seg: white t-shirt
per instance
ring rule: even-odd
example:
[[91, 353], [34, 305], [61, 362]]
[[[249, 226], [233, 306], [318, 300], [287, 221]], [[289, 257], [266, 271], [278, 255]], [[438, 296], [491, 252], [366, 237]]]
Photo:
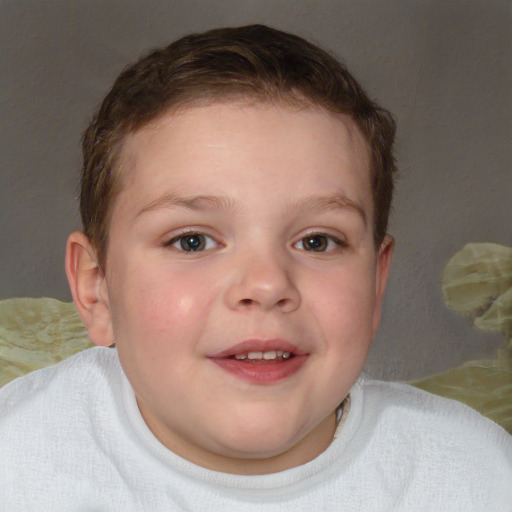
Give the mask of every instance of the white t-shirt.
[[350, 407], [330, 447], [312, 461], [302, 466], [278, 473], [258, 476], [240, 476], [216, 472], [199, 467], [170, 452], [153, 436], [140, 415], [133, 392], [121, 368], [114, 349], [94, 348], [78, 354], [56, 366], [34, 372], [0, 389], [0, 510], [5, 512], [30, 511], [149, 511], [153, 512], [183, 510], [214, 511], [372, 511], [499, 512], [512, 510], [512, 437], [494, 423], [461, 404], [432, 395], [407, 385], [360, 379], [350, 392]]

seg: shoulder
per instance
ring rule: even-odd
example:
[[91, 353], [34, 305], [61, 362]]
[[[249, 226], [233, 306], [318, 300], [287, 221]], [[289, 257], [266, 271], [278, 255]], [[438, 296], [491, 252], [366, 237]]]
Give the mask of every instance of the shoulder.
[[396, 506], [395, 510], [446, 510], [446, 504], [457, 504], [456, 510], [509, 510], [512, 499], [512, 437], [498, 425], [461, 403], [434, 395], [406, 384], [385, 382], [361, 378], [350, 392], [350, 409], [338, 437], [345, 461], [350, 461], [354, 479], [366, 486], [380, 485], [384, 495], [401, 496], [400, 506]]
[[[97, 476], [99, 470], [103, 476], [113, 473], [105, 454], [112, 450], [113, 442], [121, 435], [118, 418], [122, 409], [119, 398], [122, 374], [115, 349], [93, 348], [77, 354], [56, 365], [35, 371], [13, 381], [0, 390], [0, 501], [6, 510], [20, 509], [31, 510], [36, 502], [39, 510], [55, 510], [56, 503], [69, 510], [77, 500], [97, 495], [91, 475]], [[90, 508], [96, 507], [90, 502]]]
[[359, 411], [361, 431], [371, 433], [368, 437], [373, 450], [379, 450], [395, 460], [397, 471], [403, 470], [415, 474], [430, 485], [435, 482], [439, 488], [463, 481], [467, 485], [479, 486], [483, 480], [489, 489], [496, 487], [504, 493], [504, 486], [512, 484], [512, 437], [498, 425], [462, 403], [434, 395], [406, 384], [385, 382], [367, 379], [360, 379], [353, 390], [354, 405]]
[[44, 412], [46, 417], [49, 418], [49, 412], [60, 407], [71, 398], [85, 398], [84, 390], [88, 390], [93, 394], [95, 389], [105, 384], [118, 366], [116, 350], [96, 347], [80, 352], [56, 365], [34, 371], [7, 384], [0, 389], [0, 426], [10, 419], [14, 421], [15, 417], [26, 418], [28, 414], [36, 414]]
[[380, 424], [399, 426], [411, 432], [416, 432], [428, 437], [440, 436], [447, 441], [451, 439], [458, 444], [478, 442], [481, 446], [487, 441], [491, 443], [497, 443], [508, 449], [512, 449], [512, 436], [499, 426], [473, 409], [458, 401], [438, 396], [404, 383], [396, 382], [389, 382], [367, 379], [361, 379], [358, 384], [365, 416], [369, 415], [374, 420], [378, 420]]
[[457, 423], [462, 427], [459, 422], [466, 422], [476, 427], [505, 432], [502, 428], [470, 407], [458, 401], [439, 396], [420, 389], [408, 384], [399, 382], [388, 382], [363, 378], [359, 383], [365, 402], [371, 403], [374, 407], [378, 404], [377, 410], [384, 414], [391, 412], [402, 414], [414, 421], [422, 422], [426, 421], [437, 423], [441, 426]]

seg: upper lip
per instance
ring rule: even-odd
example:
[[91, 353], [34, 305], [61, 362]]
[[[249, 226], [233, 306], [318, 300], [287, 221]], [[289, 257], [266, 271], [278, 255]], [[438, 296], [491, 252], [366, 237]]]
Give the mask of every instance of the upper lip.
[[279, 350], [285, 352], [289, 352], [295, 355], [304, 355], [307, 353], [300, 349], [297, 345], [282, 339], [277, 338], [264, 340], [255, 338], [246, 340], [210, 356], [210, 358], [216, 359], [232, 357], [237, 354], [242, 354], [250, 352], [262, 352], [275, 351]]

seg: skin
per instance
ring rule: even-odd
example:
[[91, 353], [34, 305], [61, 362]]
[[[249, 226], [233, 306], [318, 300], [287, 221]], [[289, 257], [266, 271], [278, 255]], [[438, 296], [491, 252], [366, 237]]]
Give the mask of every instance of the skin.
[[[98, 266], [93, 247], [81, 232], [72, 233], [68, 242], [66, 267], [74, 299], [94, 343], [107, 346], [115, 340], [121, 363], [134, 390], [142, 416], [157, 439], [175, 453], [203, 467], [238, 474], [262, 474], [284, 470], [310, 461], [327, 448], [335, 434], [335, 411], [360, 374], [379, 321], [393, 245], [389, 236], [378, 249], [374, 245], [372, 227], [374, 214], [369, 179], [368, 147], [352, 121], [346, 116], [330, 114], [318, 108], [299, 109], [269, 104], [218, 103], [166, 115], [127, 138], [121, 154], [123, 188], [113, 208], [105, 273]], [[213, 361], [216, 355], [250, 339], [262, 342], [274, 339], [285, 340], [303, 354], [304, 363], [292, 375], [268, 382], [253, 382], [225, 370]], [[205, 242], [204, 250], [190, 252], [186, 237], [192, 233], [192, 242]]]

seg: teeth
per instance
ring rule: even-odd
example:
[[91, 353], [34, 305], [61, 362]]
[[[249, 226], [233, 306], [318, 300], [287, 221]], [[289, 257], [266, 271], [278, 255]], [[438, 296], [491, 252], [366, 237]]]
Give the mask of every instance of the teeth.
[[235, 359], [240, 360], [246, 360], [244, 359], [253, 360], [273, 360], [278, 357], [282, 357], [283, 359], [287, 359], [291, 357], [291, 353], [289, 352], [279, 350], [275, 351], [258, 352], [252, 352], [237, 354], [234, 357]]

